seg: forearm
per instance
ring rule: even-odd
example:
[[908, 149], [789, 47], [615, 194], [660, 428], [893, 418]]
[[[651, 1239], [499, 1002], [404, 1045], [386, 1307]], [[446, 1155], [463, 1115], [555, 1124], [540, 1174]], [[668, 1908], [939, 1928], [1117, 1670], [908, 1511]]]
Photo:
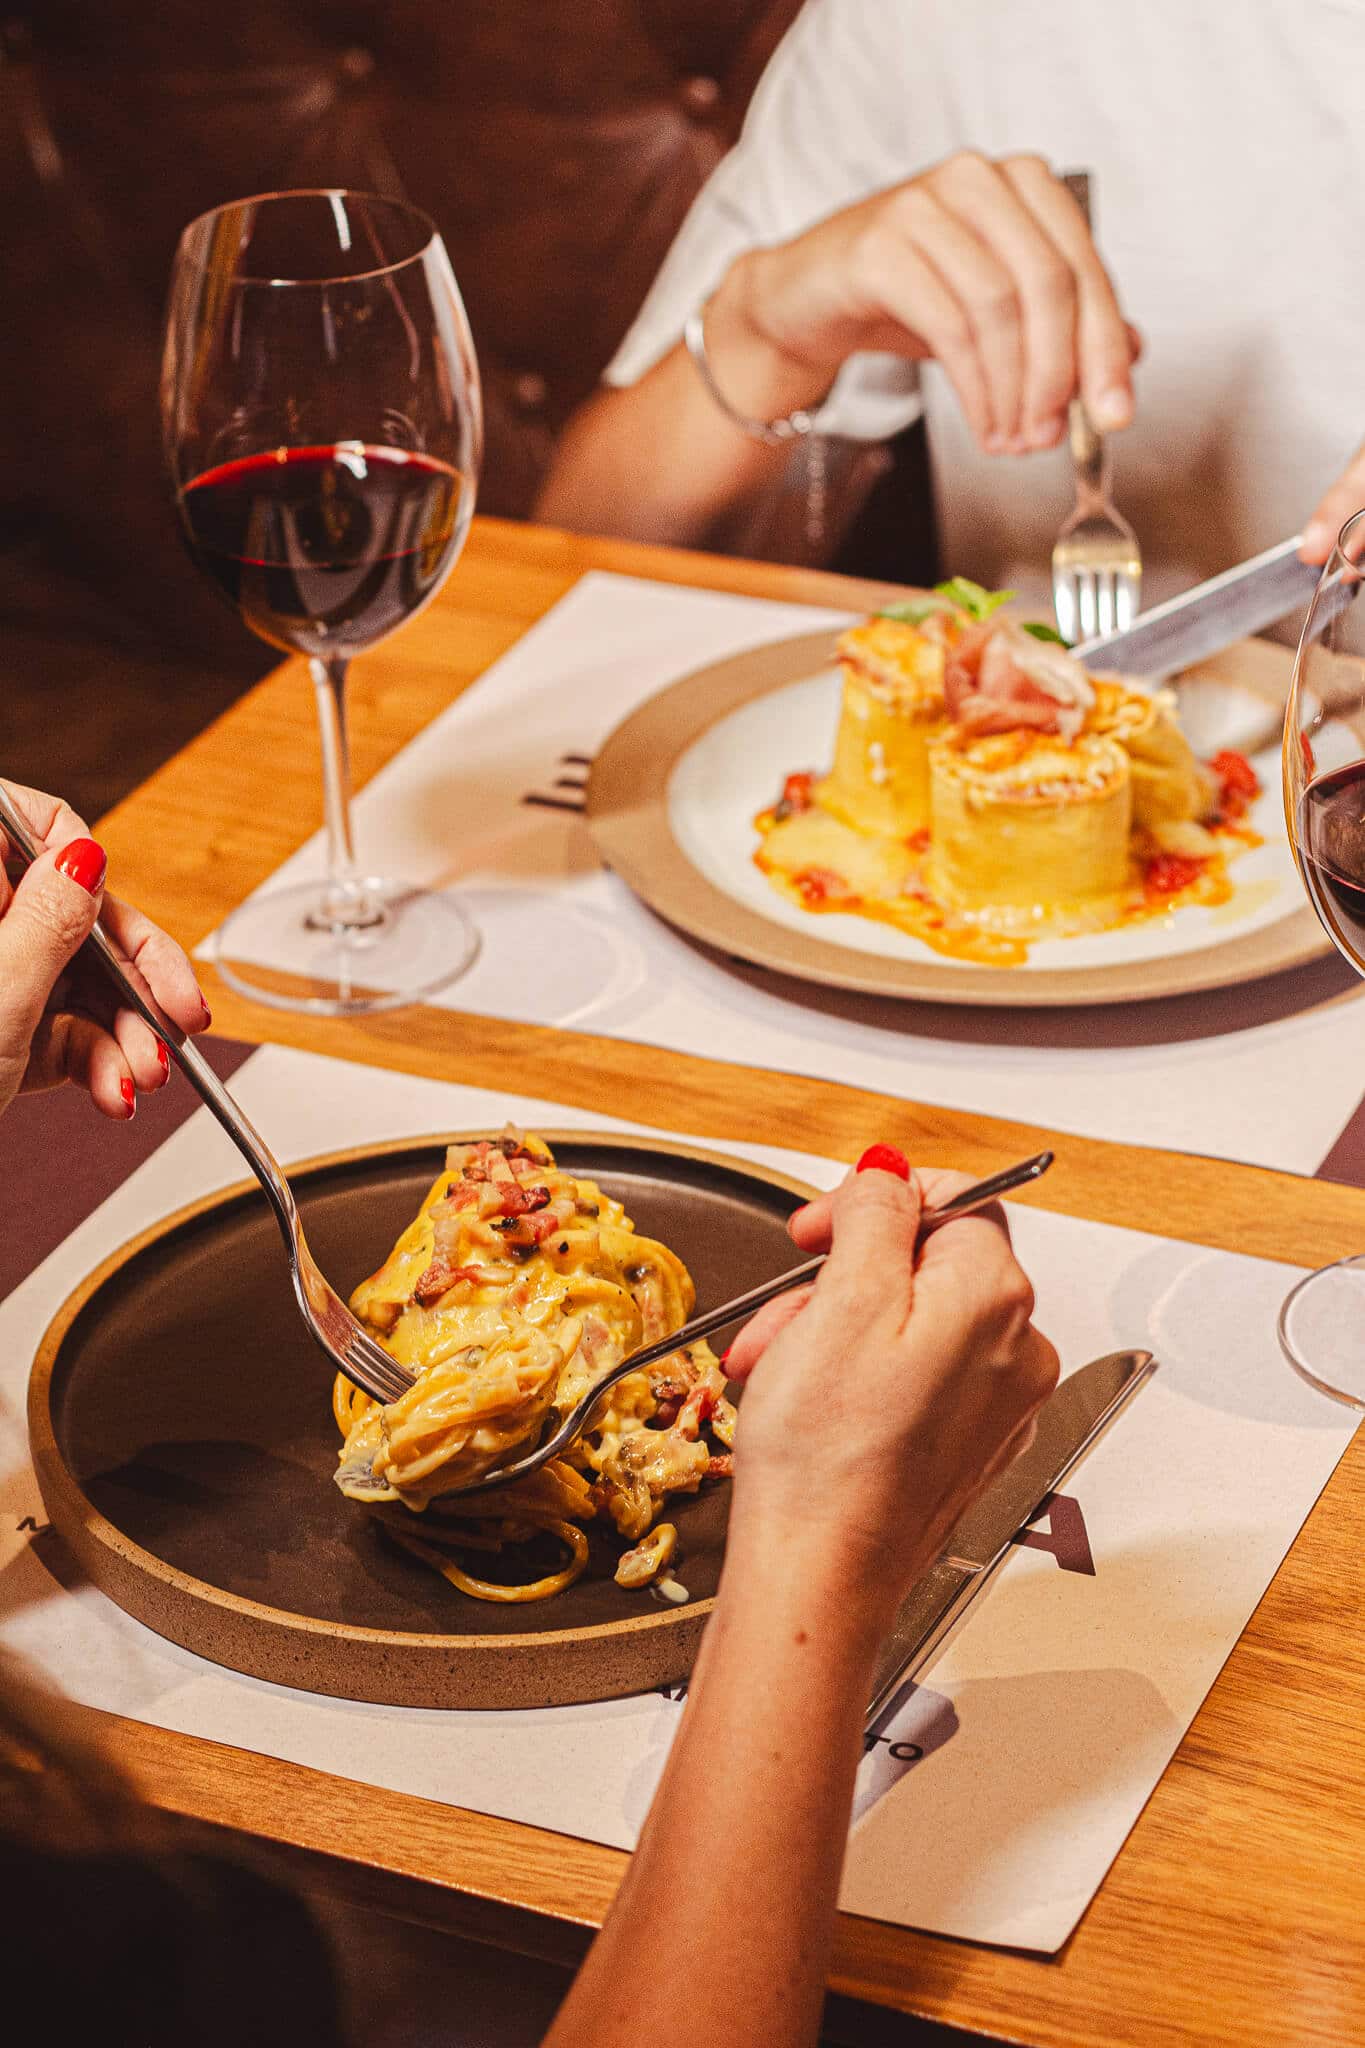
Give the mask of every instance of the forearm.
[[[633, 386], [602, 390], [577, 413], [564, 431], [534, 509], [536, 519], [573, 530], [607, 532], [638, 540], [704, 546], [722, 522], [739, 512], [782, 472], [788, 452], [748, 436], [727, 417], [709, 393], [681, 342]], [[711, 301], [706, 326], [708, 357], [727, 401], [751, 418], [774, 419], [823, 395], [821, 380], [783, 358], [753, 332], [744, 308], [745, 272], [737, 264]]]
[[548, 2048], [635, 2048], [645, 2039], [655, 2048], [797, 2047], [816, 2041], [861, 1734], [861, 1719], [885, 1616], [870, 1613], [828, 1558], [743, 1539], [731, 1544], [724, 1581], [673, 1750], [637, 1852], [613, 1909], [548, 2039]]

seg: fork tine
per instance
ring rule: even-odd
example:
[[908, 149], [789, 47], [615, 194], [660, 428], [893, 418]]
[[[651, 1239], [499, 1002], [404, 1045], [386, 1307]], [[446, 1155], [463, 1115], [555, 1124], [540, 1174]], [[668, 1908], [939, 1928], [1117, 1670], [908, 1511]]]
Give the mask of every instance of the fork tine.
[[1099, 571], [1097, 582], [1097, 622], [1099, 635], [1109, 637], [1116, 629], [1115, 573], [1111, 568]]
[[388, 1404], [396, 1400], [414, 1384], [413, 1378], [373, 1341], [362, 1337], [348, 1348], [348, 1364], [352, 1367], [363, 1390]]
[[1079, 638], [1084, 641], [1097, 636], [1096, 615], [1096, 586], [1094, 574], [1088, 569], [1081, 569], [1076, 572], [1077, 595], [1079, 619]]
[[1079, 638], [1074, 577], [1070, 571], [1062, 570], [1054, 573], [1053, 588], [1054, 612], [1059, 632], [1066, 641], [1075, 643]]

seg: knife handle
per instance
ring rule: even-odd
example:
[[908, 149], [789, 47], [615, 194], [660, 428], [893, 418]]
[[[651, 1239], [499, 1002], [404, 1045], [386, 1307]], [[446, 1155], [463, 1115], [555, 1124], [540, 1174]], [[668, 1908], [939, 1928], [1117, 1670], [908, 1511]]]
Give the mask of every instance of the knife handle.
[[864, 1731], [870, 1735], [903, 1683], [910, 1679], [942, 1641], [978, 1589], [989, 1568], [948, 1557], [917, 1581], [903, 1603], [878, 1660], [870, 1699], [864, 1718]]

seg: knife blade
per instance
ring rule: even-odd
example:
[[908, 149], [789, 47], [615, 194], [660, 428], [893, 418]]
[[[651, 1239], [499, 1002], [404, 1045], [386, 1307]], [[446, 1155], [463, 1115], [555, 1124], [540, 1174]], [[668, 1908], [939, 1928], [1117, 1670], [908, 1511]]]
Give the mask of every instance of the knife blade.
[[955, 1526], [940, 1561], [907, 1594], [879, 1659], [864, 1725], [869, 1734], [902, 1685], [921, 1668], [1010, 1549], [1013, 1540], [1049, 1493], [1054, 1492], [1090, 1445], [1154, 1368], [1154, 1355], [1144, 1350], [1125, 1350], [1096, 1359], [1063, 1380], [1041, 1410], [1033, 1444], [985, 1491]]
[[1125, 631], [1079, 643], [1072, 651], [1085, 665], [1113, 668], [1132, 675], [1159, 678], [1170, 675], [1271, 624], [1310, 600], [1322, 571], [1298, 559], [1298, 535], [1141, 614]]

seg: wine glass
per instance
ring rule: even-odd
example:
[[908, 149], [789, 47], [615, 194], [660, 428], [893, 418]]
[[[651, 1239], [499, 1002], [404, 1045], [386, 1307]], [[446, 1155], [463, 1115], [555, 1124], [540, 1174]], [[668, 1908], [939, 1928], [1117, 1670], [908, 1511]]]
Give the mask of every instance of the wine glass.
[[433, 598], [461, 550], [472, 514], [482, 438], [479, 374], [461, 299], [442, 240], [428, 217], [405, 203], [342, 189], [267, 194], [224, 205], [194, 220], [181, 235], [170, 286], [161, 380], [162, 431], [183, 531], [194, 561], [262, 640], [309, 657], [322, 739], [328, 880], [267, 891], [241, 905], [219, 929], [216, 958], [226, 980], [258, 1001], [328, 1016], [395, 1007], [449, 983], [477, 951], [475, 928], [453, 900], [361, 872], [352, 837], [345, 695], [348, 660], [386, 637]]
[[[1284, 726], [1283, 776], [1286, 823], [1297, 866], [1318, 916], [1337, 948], [1358, 972], [1365, 975], [1365, 604], [1355, 604], [1365, 558], [1365, 509], [1347, 521], [1321, 574], [1298, 644]], [[1335, 1262], [1302, 1279], [1283, 1301], [1278, 1328], [1282, 1348], [1293, 1367], [1315, 1387], [1352, 1406], [1365, 1409], [1365, 1253]]]

